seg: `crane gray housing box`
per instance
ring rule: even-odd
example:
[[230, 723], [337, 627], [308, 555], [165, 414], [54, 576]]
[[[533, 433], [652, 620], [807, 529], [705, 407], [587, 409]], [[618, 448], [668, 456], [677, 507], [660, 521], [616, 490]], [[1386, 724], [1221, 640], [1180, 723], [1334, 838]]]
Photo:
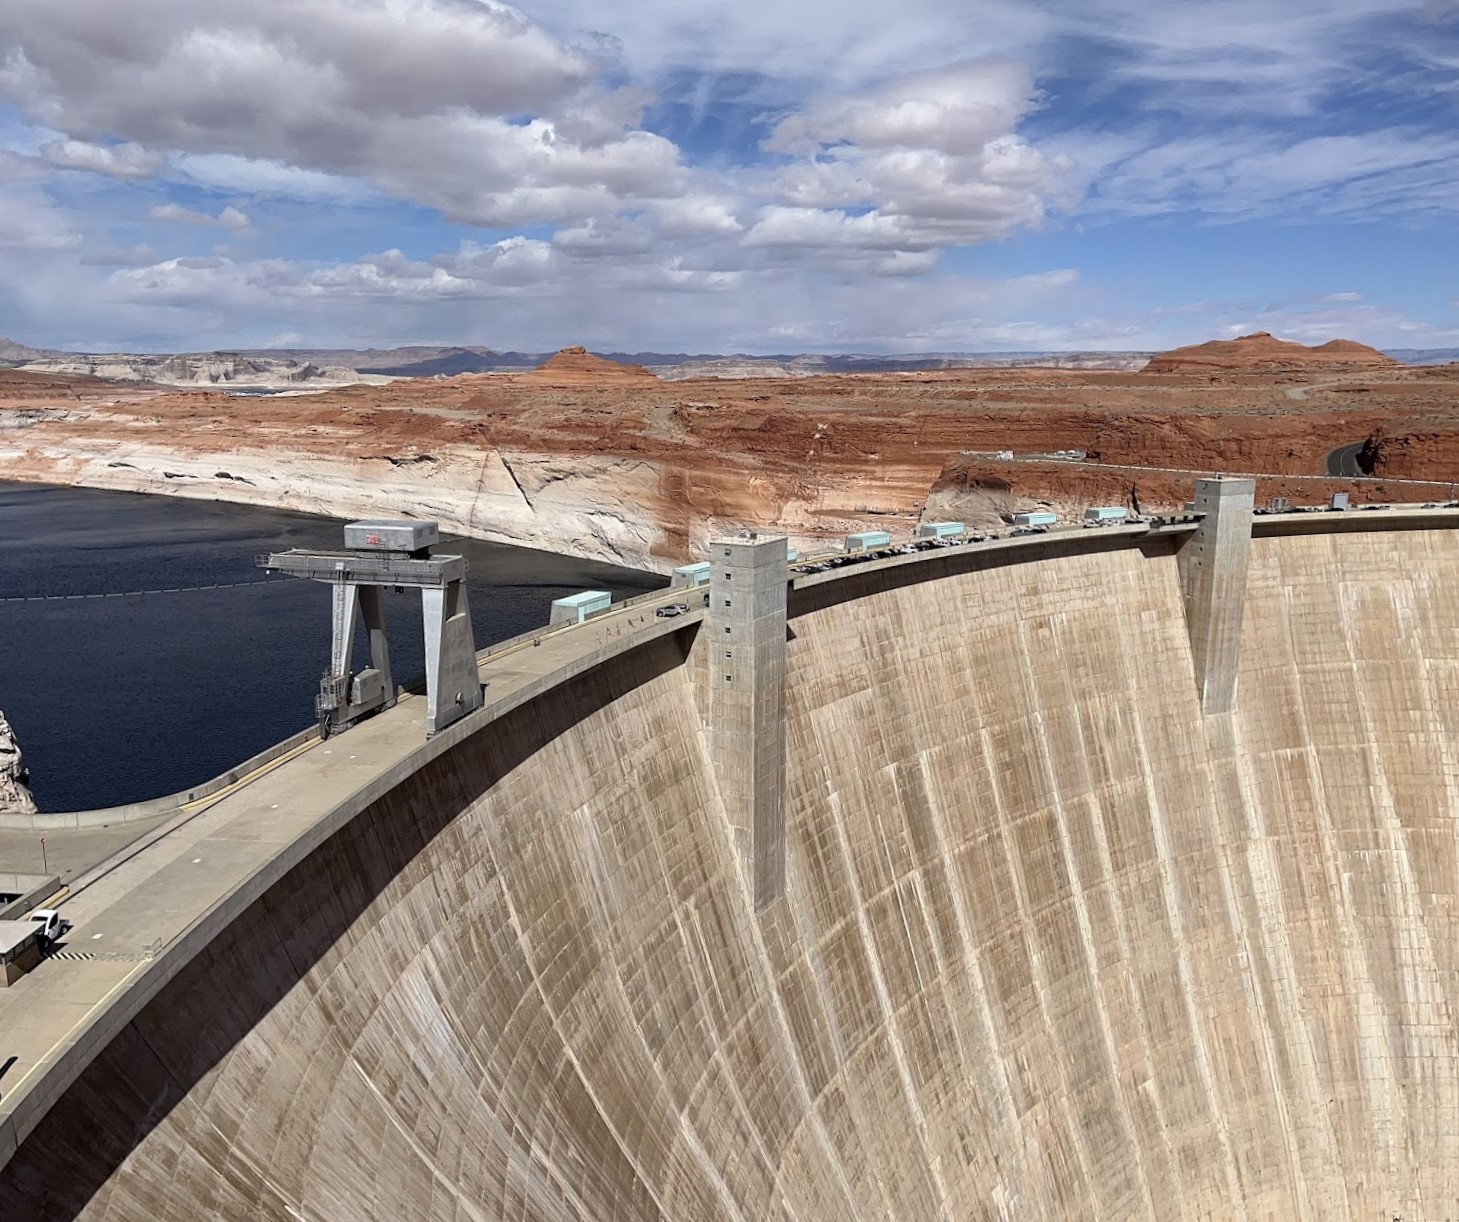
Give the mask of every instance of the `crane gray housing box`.
[[427, 521], [397, 520], [376, 521], [363, 521], [346, 524], [344, 531], [346, 549], [401, 552], [417, 552], [440, 543], [438, 523]]

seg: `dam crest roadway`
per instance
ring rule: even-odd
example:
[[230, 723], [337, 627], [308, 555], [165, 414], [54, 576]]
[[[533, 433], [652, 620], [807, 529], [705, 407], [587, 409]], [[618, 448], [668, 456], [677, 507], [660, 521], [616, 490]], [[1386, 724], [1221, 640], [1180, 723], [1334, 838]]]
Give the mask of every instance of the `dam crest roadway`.
[[0, 1092], [0, 1214], [19, 1218], [608, 1219], [1443, 1217], [1459, 1197], [1459, 620], [1454, 613], [1459, 509], [1253, 516], [1248, 481], [1203, 481], [1194, 519], [970, 543], [805, 575], [764, 563], [778, 539], [711, 552], [710, 607], [676, 589], [480, 656], [485, 705], [422, 742], [422, 699], [408, 698], [326, 742], [300, 741], [255, 774], [193, 801], [138, 841], [68, 881], [69, 950], [0, 992]]

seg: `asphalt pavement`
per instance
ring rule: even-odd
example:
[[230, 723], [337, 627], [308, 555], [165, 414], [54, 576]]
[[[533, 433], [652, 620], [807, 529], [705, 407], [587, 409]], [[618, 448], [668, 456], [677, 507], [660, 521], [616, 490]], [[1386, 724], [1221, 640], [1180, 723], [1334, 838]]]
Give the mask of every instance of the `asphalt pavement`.
[[1338, 447], [1329, 453], [1326, 460], [1327, 475], [1331, 477], [1360, 477], [1366, 474], [1358, 466], [1358, 455], [1363, 447], [1363, 441]]

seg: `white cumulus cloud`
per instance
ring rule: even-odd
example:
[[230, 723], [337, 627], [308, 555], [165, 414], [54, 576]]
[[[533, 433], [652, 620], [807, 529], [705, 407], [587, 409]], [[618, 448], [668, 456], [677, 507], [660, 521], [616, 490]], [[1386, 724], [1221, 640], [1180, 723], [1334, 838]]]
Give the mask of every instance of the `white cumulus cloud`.
[[988, 241], [1043, 222], [1049, 202], [1061, 198], [1066, 161], [1045, 156], [1014, 131], [1038, 100], [1028, 67], [1005, 61], [963, 63], [900, 77], [866, 93], [821, 98], [779, 122], [766, 142], [767, 149], [791, 157], [773, 184], [782, 201], [765, 207], [745, 238], [746, 246], [840, 248], [914, 253]]
[[1012, 61], [959, 63], [904, 75], [875, 90], [863, 94], [821, 97], [800, 112], [781, 120], [766, 143], [774, 151], [815, 154], [830, 146], [851, 145], [866, 148], [934, 148], [949, 153], [976, 153], [988, 143], [1008, 133], [1029, 110], [1036, 95], [1028, 65]]
[[[994, 304], [952, 251], [1035, 231], [1070, 215], [1069, 241], [1097, 242], [1101, 222], [1162, 215], [1187, 223], [1396, 218], [1441, 227], [1459, 207], [1459, 139], [1437, 114], [1459, 86], [1449, 0], [1288, 0], [982, 2], [972, 9], [938, 0], [807, 0], [803, 3], [534, 0], [530, 15], [493, 0], [0, 0], [0, 266], [0, 317], [110, 335], [195, 346], [193, 327], [232, 345], [252, 335], [413, 334], [534, 343], [616, 336], [626, 343], [918, 346], [1055, 346], [1155, 336], [1184, 306], [1132, 322], [1111, 316], [1076, 321], [1066, 300], [1094, 292], [1063, 271], [999, 282]], [[1384, 335], [1407, 325], [1336, 292], [1324, 308]], [[246, 232], [252, 259], [220, 246], [207, 259], [166, 257]], [[418, 253], [459, 241], [441, 220], [476, 227], [480, 240], [425, 259]], [[305, 249], [327, 228], [330, 262], [265, 257]], [[1234, 324], [1246, 311], [1206, 312], [1190, 312], [1191, 327]], [[1283, 297], [1317, 303], [1329, 285], [1302, 284]]]
[[155, 176], [166, 164], [166, 155], [132, 142], [108, 146], [77, 140], [65, 140], [46, 144], [41, 153], [50, 164], [60, 168], [87, 171], [121, 179], [147, 179]]
[[350, 261], [313, 263], [274, 259], [238, 260], [224, 256], [167, 259], [144, 267], [117, 267], [87, 300], [87, 308], [176, 328], [199, 344], [201, 333], [235, 337], [244, 326], [255, 325], [261, 342], [285, 327], [314, 341], [342, 335], [391, 343], [414, 335], [541, 352], [574, 341], [628, 350], [655, 346], [784, 350], [784, 346], [870, 350], [964, 350], [981, 346], [1009, 347], [1015, 334], [1052, 342], [1053, 332], [1030, 320], [1029, 315], [1067, 296], [1079, 280], [1073, 269], [996, 281], [942, 275], [924, 282], [895, 277], [877, 281], [874, 293], [858, 277], [820, 284], [770, 268], [733, 270], [698, 264], [686, 256], [614, 259], [516, 235], [493, 243], [463, 242], [456, 249], [422, 260], [393, 249]]
[[113, 171], [146, 161], [140, 152], [123, 155], [96, 142], [118, 137], [136, 146], [373, 182], [391, 194], [439, 208], [456, 220], [508, 226], [606, 213], [627, 202], [675, 197], [683, 191], [683, 175], [674, 144], [638, 127], [645, 91], [601, 87], [595, 63], [508, 6], [484, 0], [265, 0], [134, 0], [123, 6], [108, 0], [15, 0], [0, 36], [0, 88], [33, 119], [70, 136], [55, 155], [101, 170], [108, 151]]

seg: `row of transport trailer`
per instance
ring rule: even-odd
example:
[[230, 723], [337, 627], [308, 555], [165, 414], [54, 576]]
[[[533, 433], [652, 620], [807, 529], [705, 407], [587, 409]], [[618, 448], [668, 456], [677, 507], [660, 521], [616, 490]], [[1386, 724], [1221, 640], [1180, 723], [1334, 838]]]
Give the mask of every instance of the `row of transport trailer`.
[[[936, 521], [919, 524], [916, 538], [922, 540], [962, 539], [967, 536], [967, 524], [955, 521]], [[890, 546], [893, 537], [886, 531], [868, 531], [849, 534], [845, 537], [844, 552], [853, 554]], [[1087, 507], [1083, 520], [1085, 526], [1124, 524], [1132, 520], [1128, 512], [1123, 506]], [[1016, 527], [1049, 529], [1058, 523], [1058, 515], [1048, 511], [1030, 511], [1013, 515], [1012, 523]]]
[[[864, 531], [846, 535], [841, 553], [796, 566], [798, 572], [813, 573], [868, 559], [986, 540], [990, 535], [970, 533], [966, 523], [955, 521], [921, 522], [914, 540], [898, 545], [893, 544], [891, 533], [884, 531]], [[1013, 515], [1011, 536], [1020, 536], [1044, 533], [1058, 524], [1058, 515], [1049, 511], [1030, 511]], [[1122, 506], [1102, 506], [1086, 508], [1082, 524], [1087, 527], [1122, 525], [1142, 521]]]
[[[864, 531], [846, 534], [840, 555], [799, 566], [802, 572], [816, 572], [841, 564], [872, 557], [985, 540], [989, 536], [970, 533], [966, 523], [958, 521], [931, 521], [919, 524], [915, 538], [911, 543], [894, 546], [892, 535], [886, 531]], [[602, 591], [585, 591], [552, 601], [550, 626], [582, 622], [610, 609], [611, 595]], [[670, 586], [677, 589], [694, 589], [709, 585], [712, 566], [707, 560], [673, 568]], [[1043, 533], [1058, 523], [1057, 514], [1047, 511], [1031, 511], [1013, 515], [1013, 535]], [[1086, 527], [1124, 524], [1133, 520], [1123, 506], [1086, 508], [1083, 523]], [[790, 564], [798, 564], [799, 558], [796, 548], [788, 548], [787, 555]]]
[[[1124, 506], [1102, 506], [1085, 508], [1082, 524], [1087, 527], [1094, 527], [1126, 524], [1133, 520]], [[1014, 528], [1035, 529], [1047, 529], [1056, 525], [1058, 521], [1057, 515], [1049, 511], [1031, 511], [1013, 515]]]

